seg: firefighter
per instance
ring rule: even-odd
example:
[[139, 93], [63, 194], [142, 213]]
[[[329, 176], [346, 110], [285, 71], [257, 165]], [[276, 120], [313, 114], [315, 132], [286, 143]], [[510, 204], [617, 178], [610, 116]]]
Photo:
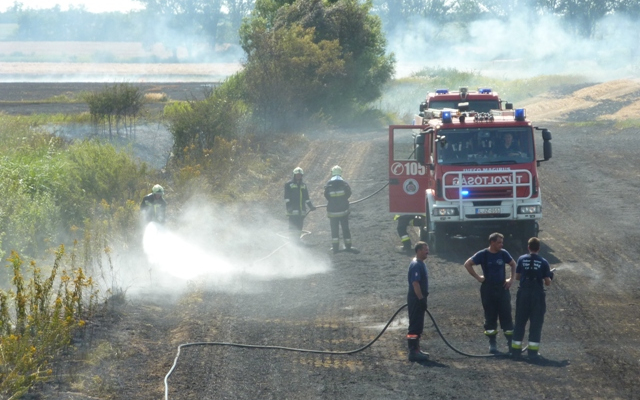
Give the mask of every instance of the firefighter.
[[396, 215], [393, 220], [397, 220], [397, 232], [400, 237], [403, 251], [410, 251], [414, 248], [412, 248], [411, 238], [407, 230], [410, 226], [419, 227], [424, 227], [424, 217], [420, 215]]
[[410, 264], [408, 272], [408, 284], [409, 284], [407, 297], [409, 324], [407, 337], [408, 347], [408, 357], [409, 361], [425, 361], [429, 359], [429, 354], [420, 350], [420, 338], [423, 332], [424, 326], [424, 317], [427, 309], [428, 283], [428, 270], [425, 262], [429, 252], [429, 248], [427, 243], [420, 241], [415, 244], [415, 252], [416, 256]]
[[350, 186], [342, 177], [342, 168], [336, 165], [330, 169], [332, 176], [325, 186], [324, 191], [324, 195], [328, 202], [327, 207], [327, 215], [330, 220], [331, 233], [332, 237], [332, 249], [335, 254], [340, 250], [339, 241], [339, 228], [342, 227], [343, 240], [346, 251], [356, 251], [352, 246], [351, 235], [349, 227], [349, 198], [352, 193]]
[[317, 210], [309, 198], [307, 186], [303, 181], [303, 177], [304, 173], [302, 168], [298, 167], [293, 170], [293, 176], [292, 180], [286, 183], [284, 187], [284, 195], [286, 211], [289, 221], [289, 229], [290, 237], [296, 241], [300, 241], [304, 219], [306, 215], [306, 207], [308, 206], [310, 211]]
[[164, 199], [164, 190], [162, 186], [157, 184], [152, 187], [152, 192], [144, 197], [140, 206], [146, 224], [147, 223], [152, 222], [163, 223], [165, 222], [166, 202]]
[[[496, 342], [498, 318], [506, 339], [509, 352], [512, 344], [513, 324], [511, 309], [511, 298], [509, 290], [515, 276], [516, 263], [508, 252], [503, 249], [504, 236], [496, 232], [489, 236], [489, 247], [479, 251], [465, 262], [464, 266], [470, 274], [481, 284], [480, 291], [482, 304], [484, 311], [484, 333], [489, 339], [490, 346], [489, 351], [493, 354], [499, 353]], [[474, 265], [481, 265], [483, 275], [478, 275], [473, 268]], [[510, 265], [510, 277], [506, 280], [505, 265]]]
[[496, 155], [509, 156], [518, 156], [521, 150], [518, 145], [513, 139], [513, 133], [505, 133], [502, 141], [497, 147], [495, 151]]
[[520, 358], [522, 353], [522, 342], [527, 321], [530, 323], [528, 341], [528, 356], [530, 360], [535, 361], [539, 360], [539, 348], [544, 317], [546, 310], [546, 296], [543, 284], [547, 286], [551, 285], [554, 274], [547, 260], [538, 255], [540, 248], [540, 240], [536, 237], [531, 237], [528, 242], [529, 254], [521, 256], [517, 262], [515, 278], [520, 282], [516, 298], [515, 325], [511, 353], [514, 359]]

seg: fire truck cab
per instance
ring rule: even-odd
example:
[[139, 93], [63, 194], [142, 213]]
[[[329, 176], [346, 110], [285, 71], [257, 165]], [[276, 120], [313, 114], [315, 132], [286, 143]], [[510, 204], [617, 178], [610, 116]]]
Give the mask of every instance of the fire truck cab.
[[[426, 214], [425, 226], [419, 235], [436, 252], [446, 251], [452, 237], [487, 236], [492, 232], [499, 232], [517, 239], [525, 249], [528, 238], [538, 235], [542, 210], [541, 193], [537, 170], [541, 162], [549, 160], [552, 155], [551, 134], [547, 129], [536, 127], [527, 119], [525, 109], [493, 110], [489, 112], [465, 112], [455, 109], [426, 110], [417, 116], [414, 125], [395, 125], [389, 127], [389, 196], [390, 212], [394, 214]], [[537, 159], [534, 132], [541, 130], [543, 142], [543, 159]]]

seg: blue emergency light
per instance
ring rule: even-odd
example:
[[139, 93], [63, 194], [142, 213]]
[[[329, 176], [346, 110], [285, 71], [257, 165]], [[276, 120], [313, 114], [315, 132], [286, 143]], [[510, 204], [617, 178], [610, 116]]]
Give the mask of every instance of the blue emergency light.
[[464, 198], [465, 197], [469, 195], [469, 190], [464, 189], [462, 191], [461, 189], [461, 194]]
[[515, 120], [518, 121], [524, 121], [526, 117], [526, 113], [524, 108], [520, 108], [522, 109], [516, 109], [515, 112]]
[[442, 122], [445, 123], [450, 123], [452, 122], [452, 118], [451, 111], [443, 111], [442, 114]]
[[490, 94], [492, 91], [492, 89], [488, 88], [479, 88], [478, 91], [480, 94]]
[[448, 89], [437, 89], [436, 92], [436, 94], [447, 94], [449, 93]]

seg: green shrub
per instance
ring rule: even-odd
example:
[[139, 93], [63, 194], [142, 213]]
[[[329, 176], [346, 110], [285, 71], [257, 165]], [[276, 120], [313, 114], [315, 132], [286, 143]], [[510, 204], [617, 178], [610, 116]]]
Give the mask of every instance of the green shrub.
[[0, 151], [0, 189], [4, 193], [0, 198], [0, 255], [4, 256], [11, 249], [30, 256], [37, 256], [52, 245], [73, 236], [69, 232], [74, 227], [85, 227], [91, 219], [96, 218], [118, 227], [126, 237], [131, 237], [138, 221], [134, 215], [135, 205], [154, 179], [154, 174], [145, 164], [139, 165], [128, 152], [116, 150], [112, 145], [95, 140], [83, 141], [71, 144], [30, 126], [29, 119], [0, 116], [0, 122], [6, 127], [0, 131], [0, 141], [5, 144]]
[[114, 133], [119, 134], [120, 127], [122, 126], [127, 134], [133, 134], [136, 120], [143, 108], [145, 103], [145, 98], [140, 88], [127, 83], [120, 83], [106, 86], [100, 91], [89, 92], [83, 95], [83, 100], [88, 104], [90, 113], [97, 129], [101, 126], [105, 131], [105, 124], [110, 138]]
[[206, 151], [213, 148], [217, 137], [229, 139], [238, 136], [241, 132], [247, 109], [246, 105], [240, 100], [242, 88], [237, 75], [228, 80], [203, 101], [176, 102], [165, 106], [165, 117], [169, 125], [169, 129], [174, 139], [174, 146], [173, 153], [178, 158], [184, 157], [186, 151], [196, 153], [191, 156], [197, 159], [203, 156]]
[[92, 207], [104, 200], [111, 204], [123, 204], [129, 199], [136, 199], [144, 188], [148, 172], [146, 164], [139, 165], [129, 153], [117, 150], [109, 144], [94, 140], [87, 140], [71, 145], [61, 156], [66, 167], [64, 181], [57, 189], [56, 198], [61, 210], [62, 215], [68, 226], [73, 225], [80, 225], [86, 218], [90, 216]]

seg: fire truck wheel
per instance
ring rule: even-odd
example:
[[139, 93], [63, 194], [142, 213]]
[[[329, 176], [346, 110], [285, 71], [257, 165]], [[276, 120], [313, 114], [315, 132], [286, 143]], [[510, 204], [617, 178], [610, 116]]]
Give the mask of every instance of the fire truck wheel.
[[527, 221], [524, 225], [521, 231], [521, 245], [525, 253], [528, 248], [528, 240], [532, 237], [537, 237], [539, 233], [537, 221]]
[[428, 229], [427, 227], [421, 227], [420, 230], [420, 240], [429, 244], [430, 244]]
[[449, 240], [444, 229], [436, 223], [435, 228], [435, 232], [431, 235], [433, 243], [429, 246], [434, 248], [434, 252], [441, 254], [448, 251], [449, 245]]

